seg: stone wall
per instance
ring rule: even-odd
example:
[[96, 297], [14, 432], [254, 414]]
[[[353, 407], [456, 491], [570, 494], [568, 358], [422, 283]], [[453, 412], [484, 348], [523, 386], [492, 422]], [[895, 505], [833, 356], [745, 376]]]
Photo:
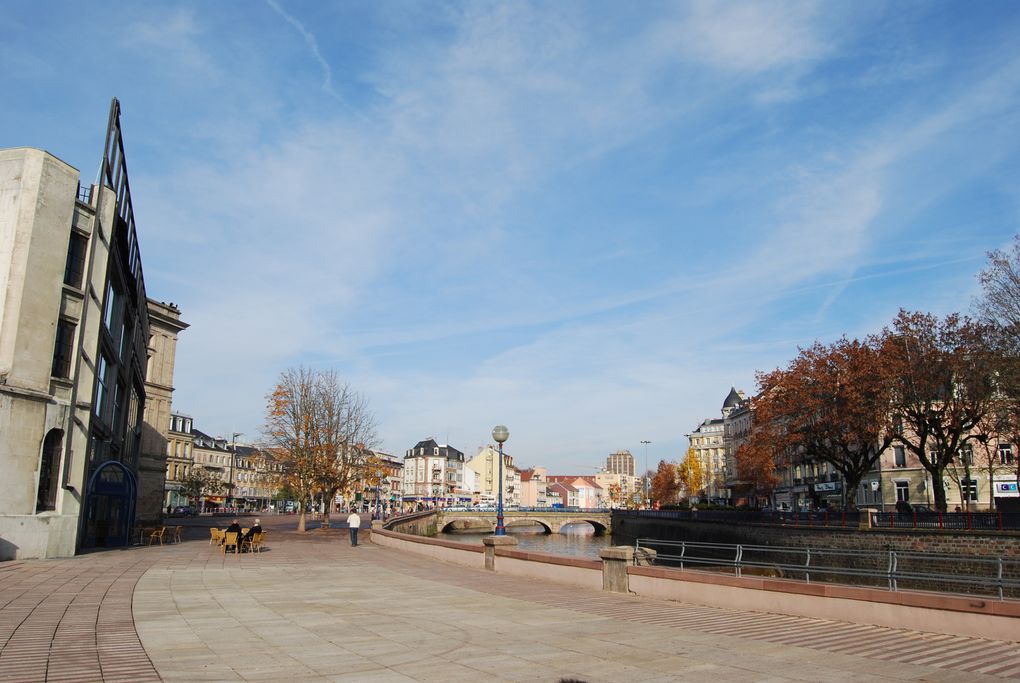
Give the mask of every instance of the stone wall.
[[435, 536], [438, 532], [436, 515], [434, 511], [427, 511], [403, 517], [386, 524], [384, 528], [400, 533], [428, 537]]

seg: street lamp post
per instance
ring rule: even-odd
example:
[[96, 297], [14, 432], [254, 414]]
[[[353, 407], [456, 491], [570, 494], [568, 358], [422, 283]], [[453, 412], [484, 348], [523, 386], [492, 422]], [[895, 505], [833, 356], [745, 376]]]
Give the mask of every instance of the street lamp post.
[[645, 461], [644, 484], [644, 491], [645, 507], [646, 509], [650, 507], [648, 472], [648, 446], [651, 442], [648, 440], [642, 440], [641, 442], [645, 447]]
[[231, 450], [228, 474], [228, 508], [231, 508], [234, 501], [234, 497], [233, 495], [235, 484], [234, 485], [233, 473], [234, 461], [236, 454], [236, 437], [244, 434], [242, 433], [232, 433], [231, 446]]
[[499, 475], [497, 514], [497, 523], [494, 535], [499, 536], [503, 536], [506, 534], [504, 525], [503, 504], [503, 444], [509, 437], [509, 430], [503, 425], [497, 425], [492, 432], [493, 439], [498, 443], [499, 459]]
[[692, 474], [691, 469], [692, 465], [691, 461], [693, 452], [690, 441], [691, 434], [685, 434], [685, 436], [688, 440], [689, 444], [688, 452], [686, 457], [687, 463], [687, 472], [688, 476], [687, 480], [688, 496], [688, 505], [691, 506], [692, 490], [692, 480], [691, 482]]
[[383, 473], [383, 469], [377, 469], [376, 474], [377, 482], [376, 486], [375, 499], [376, 513], [379, 519], [383, 519], [382, 508], [380, 501], [380, 490]]

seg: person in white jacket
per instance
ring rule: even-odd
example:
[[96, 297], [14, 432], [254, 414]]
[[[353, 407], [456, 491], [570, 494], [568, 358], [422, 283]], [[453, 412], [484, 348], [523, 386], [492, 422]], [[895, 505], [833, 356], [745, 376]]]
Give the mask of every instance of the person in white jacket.
[[361, 522], [359, 515], [355, 512], [351, 512], [348, 516], [347, 521], [350, 532], [350, 538], [351, 546], [357, 546], [358, 532]]

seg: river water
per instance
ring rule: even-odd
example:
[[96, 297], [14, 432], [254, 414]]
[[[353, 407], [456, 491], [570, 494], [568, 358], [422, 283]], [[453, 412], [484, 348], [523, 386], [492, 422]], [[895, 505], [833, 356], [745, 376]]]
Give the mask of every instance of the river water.
[[[540, 526], [508, 527], [506, 532], [518, 540], [517, 549], [544, 553], [593, 559], [598, 559], [598, 552], [602, 548], [613, 544], [611, 535], [595, 536], [593, 529], [588, 523], [566, 526], [559, 534], [544, 534]], [[457, 532], [459, 533], [440, 533], [435, 537], [457, 542], [482, 544], [482, 537], [491, 536], [491, 532], [477, 533]]]

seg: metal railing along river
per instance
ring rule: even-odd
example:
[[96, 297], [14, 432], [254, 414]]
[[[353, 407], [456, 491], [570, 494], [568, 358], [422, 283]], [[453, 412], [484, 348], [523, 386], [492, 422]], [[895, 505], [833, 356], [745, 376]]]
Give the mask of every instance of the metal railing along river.
[[649, 548], [657, 551], [656, 564], [660, 565], [709, 570], [716, 568], [732, 570], [737, 577], [746, 574], [770, 576], [814, 582], [824, 582], [873, 587], [884, 587], [891, 591], [906, 589], [970, 595], [990, 595], [1002, 600], [1020, 598], [1020, 558], [965, 555], [948, 555], [890, 550], [882, 552], [821, 548], [790, 547], [674, 541], [639, 538], [635, 548]]
[[937, 511], [882, 512], [875, 510], [823, 510], [801, 511], [764, 510], [689, 509], [685, 510], [639, 510], [615, 511], [615, 513], [634, 517], [687, 520], [728, 523], [840, 528], [858, 528], [863, 515], [870, 514], [872, 528], [971, 530], [994, 531], [1020, 530], [1020, 513], [1002, 512], [971, 512], [967, 511], [942, 513]]

